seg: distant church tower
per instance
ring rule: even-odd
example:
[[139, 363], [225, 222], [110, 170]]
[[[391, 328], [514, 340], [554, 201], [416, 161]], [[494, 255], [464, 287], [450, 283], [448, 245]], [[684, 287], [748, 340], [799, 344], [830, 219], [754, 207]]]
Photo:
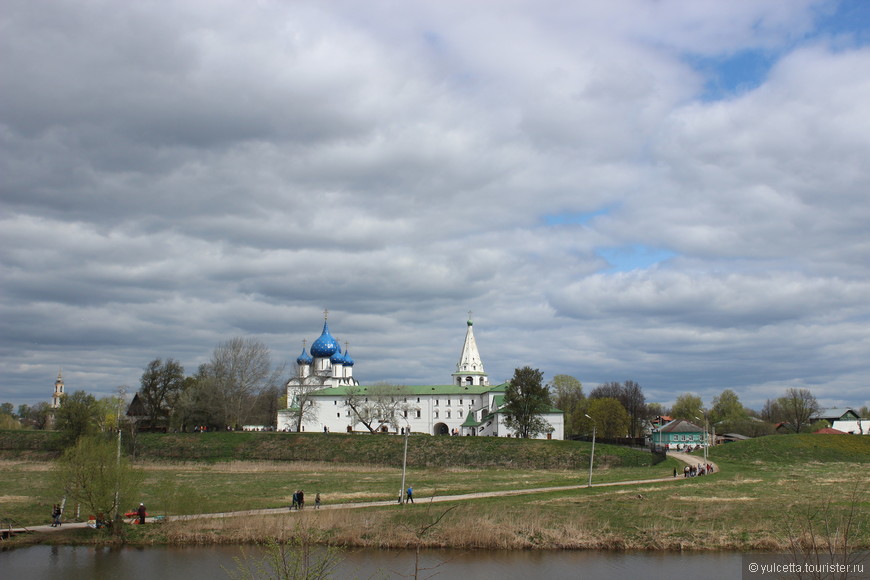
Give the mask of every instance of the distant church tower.
[[452, 373], [453, 380], [453, 384], [460, 386], [467, 386], [476, 385], [489, 386], [488, 376], [485, 372], [473, 333], [473, 323], [471, 319], [471, 312], [469, 312], [469, 318], [467, 322], [467, 330], [463, 348], [459, 361], [456, 368], [456, 372]]
[[64, 382], [62, 376], [62, 372], [63, 371], [59, 370], [58, 376], [55, 382], [54, 389], [54, 393], [52, 397], [51, 408], [56, 409], [61, 406], [62, 399], [64, 395]]

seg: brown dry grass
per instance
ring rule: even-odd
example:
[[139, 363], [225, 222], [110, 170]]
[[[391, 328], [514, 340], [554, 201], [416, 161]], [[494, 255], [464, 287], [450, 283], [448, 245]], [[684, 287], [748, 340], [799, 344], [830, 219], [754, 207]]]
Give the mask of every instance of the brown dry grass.
[[300, 528], [328, 540], [329, 544], [342, 547], [415, 548], [503, 549], [603, 549], [610, 550], [785, 549], [780, 539], [766, 534], [752, 539], [751, 543], [736, 540], [720, 525], [699, 526], [688, 534], [681, 523], [658, 519], [647, 527], [626, 535], [625, 530], [609, 528], [609, 524], [581, 516], [557, 523], [542, 513], [491, 513], [479, 514], [454, 510], [429, 532], [421, 537], [420, 528], [447, 508], [435, 508], [428, 512], [407, 513], [399, 517], [392, 511], [323, 510], [274, 516], [169, 522], [159, 527], [159, 540], [156, 534], [153, 541], [177, 544], [232, 544], [261, 542], [271, 538], [287, 538]]
[[41, 461], [36, 461], [16, 460], [0, 459], [0, 472], [11, 470], [34, 472], [43, 472], [51, 470], [53, 465], [52, 463]]

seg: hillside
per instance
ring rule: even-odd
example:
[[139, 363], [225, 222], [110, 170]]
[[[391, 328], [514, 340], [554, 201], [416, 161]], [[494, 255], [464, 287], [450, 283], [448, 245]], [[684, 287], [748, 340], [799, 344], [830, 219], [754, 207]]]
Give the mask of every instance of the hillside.
[[[219, 433], [139, 434], [135, 446], [136, 459], [215, 462], [241, 460], [292, 461], [318, 461], [393, 466], [401, 466], [405, 439], [393, 435], [305, 433], [301, 434], [242, 432]], [[578, 469], [588, 467], [590, 444], [585, 442], [530, 440], [489, 437], [436, 437], [417, 435], [409, 437], [408, 467], [506, 467], [532, 469]], [[0, 453], [5, 458], [28, 456], [47, 459], [57, 455], [60, 450], [56, 434], [36, 431], [0, 431]], [[653, 464], [654, 457], [650, 453], [616, 446], [598, 444], [595, 451], [596, 465], [639, 467]]]
[[870, 436], [806, 434], [789, 434], [787, 435], [774, 435], [717, 446], [710, 450], [710, 457], [714, 460], [742, 464], [750, 464], [760, 462], [767, 464], [821, 463], [830, 462], [870, 463]]

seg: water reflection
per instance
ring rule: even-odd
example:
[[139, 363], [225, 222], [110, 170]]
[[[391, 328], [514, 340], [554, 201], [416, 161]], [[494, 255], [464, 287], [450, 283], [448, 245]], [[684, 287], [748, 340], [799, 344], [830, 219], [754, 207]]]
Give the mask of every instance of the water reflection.
[[[588, 551], [486, 551], [430, 550], [422, 553], [418, 564], [421, 578], [511, 579], [588, 578], [643, 578], [647, 580], [670, 580], [676, 577], [737, 578], [741, 576], [740, 553], [619, 553]], [[37, 546], [0, 553], [0, 571], [3, 578], [28, 578], [78, 580], [156, 580], [211, 580], [229, 578], [223, 567], [234, 570], [236, 565], [233, 559], [241, 554], [239, 547], [137, 548], [100, 548], [80, 546]], [[360, 550], [344, 552], [344, 559], [335, 574], [336, 578], [382, 578], [413, 577], [416, 555], [411, 551]]]

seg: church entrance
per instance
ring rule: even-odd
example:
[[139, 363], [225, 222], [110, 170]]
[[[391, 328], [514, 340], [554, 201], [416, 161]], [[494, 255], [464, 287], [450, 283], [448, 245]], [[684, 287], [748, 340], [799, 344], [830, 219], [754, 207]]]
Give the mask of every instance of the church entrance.
[[447, 425], [443, 423], [435, 423], [433, 435], [449, 435], [449, 429]]

